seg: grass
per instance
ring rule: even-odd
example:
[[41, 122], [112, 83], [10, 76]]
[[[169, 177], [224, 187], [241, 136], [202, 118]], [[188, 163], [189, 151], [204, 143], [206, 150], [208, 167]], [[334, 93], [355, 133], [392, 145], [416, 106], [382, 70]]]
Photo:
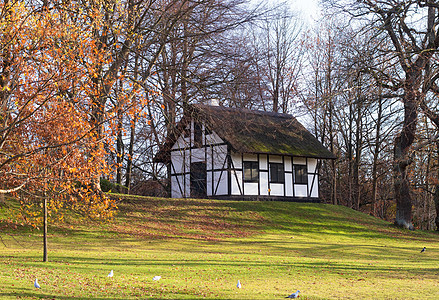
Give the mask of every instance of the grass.
[[[248, 202], [201, 200], [184, 200], [130, 197], [120, 203], [118, 215], [113, 221], [100, 224], [70, 216], [65, 224], [52, 224], [49, 229], [49, 263], [42, 263], [41, 231], [11, 223], [11, 214], [17, 207], [12, 199], [0, 206], [0, 271], [0, 299], [280, 299], [299, 289], [301, 299], [439, 299], [439, 235], [431, 232], [400, 230], [383, 221], [343, 207], [320, 204], [269, 202]], [[33, 289], [34, 278], [39, 280], [41, 290]], [[163, 278], [156, 282], [151, 279], [157, 274]], [[238, 278], [242, 284], [242, 289], [235, 288]], [[105, 276], [113, 269], [114, 278]], [[420, 250], [425, 246], [428, 250], [421, 254]]]

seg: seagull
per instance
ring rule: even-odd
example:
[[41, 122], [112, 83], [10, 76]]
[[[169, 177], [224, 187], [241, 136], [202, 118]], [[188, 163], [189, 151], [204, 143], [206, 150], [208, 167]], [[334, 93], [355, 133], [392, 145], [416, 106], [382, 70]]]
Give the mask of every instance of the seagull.
[[113, 270], [111, 270], [107, 276], [108, 277], [113, 277]]
[[154, 276], [153, 279], [155, 281], [157, 281], [161, 279], [161, 276]]
[[300, 291], [298, 290], [294, 293], [293, 293], [290, 295], [284, 298], [297, 298], [300, 296], [298, 295]]
[[38, 289], [40, 289], [41, 288], [39, 284], [38, 283], [37, 278], [36, 278], [34, 283], [34, 287]]
[[421, 249], [421, 253], [425, 252], [426, 251], [426, 247], [423, 247], [422, 251]]
[[238, 280], [237, 284], [237, 288], [241, 288], [242, 286], [240, 282], [240, 280]]

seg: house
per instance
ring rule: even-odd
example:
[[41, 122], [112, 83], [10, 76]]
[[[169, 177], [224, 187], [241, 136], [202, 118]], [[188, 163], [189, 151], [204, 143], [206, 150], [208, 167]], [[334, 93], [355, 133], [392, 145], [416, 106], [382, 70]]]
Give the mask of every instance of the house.
[[170, 174], [171, 198], [204, 198], [258, 200], [319, 201], [319, 180], [318, 172], [322, 159], [335, 159], [334, 154], [329, 151], [291, 115], [269, 112], [196, 104], [188, 107], [177, 126], [175, 135], [168, 138], [156, 157], [156, 161], [168, 164]]

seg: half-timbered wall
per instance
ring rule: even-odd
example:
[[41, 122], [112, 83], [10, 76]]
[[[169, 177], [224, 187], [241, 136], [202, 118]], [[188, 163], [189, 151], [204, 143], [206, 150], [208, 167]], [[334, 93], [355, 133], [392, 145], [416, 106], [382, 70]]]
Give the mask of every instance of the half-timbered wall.
[[205, 188], [206, 196], [229, 195], [228, 174], [228, 150], [227, 146], [224, 142], [217, 134], [206, 129], [203, 123], [201, 126], [202, 142], [200, 145], [194, 135], [196, 132], [193, 120], [185, 131], [190, 134], [182, 134], [173, 146], [171, 150], [171, 197], [176, 198], [182, 198], [191, 197], [191, 168], [191, 164], [198, 163], [205, 163], [206, 167], [206, 177]]
[[[318, 181], [318, 160], [314, 158], [309, 158], [261, 154], [245, 154], [231, 152], [225, 142], [214, 132], [208, 131], [202, 123], [201, 128], [201, 143], [199, 143], [200, 138], [195, 139], [194, 134], [198, 129], [194, 130], [195, 123], [192, 121], [186, 133], [181, 135], [173, 146], [171, 152], [171, 197], [176, 198], [194, 197], [191, 193], [191, 166], [198, 163], [205, 164], [205, 196], [223, 196], [227, 195], [238, 196], [260, 196], [300, 198], [319, 198]], [[252, 166], [252, 173], [245, 174], [246, 170], [245, 166]], [[270, 173], [275, 170], [279, 171], [276, 176]], [[253, 175], [250, 180], [245, 177], [249, 174]]]
[[[242, 154], [231, 152], [231, 195], [258, 196], [273, 196], [297, 198], [319, 198], [318, 181], [318, 160], [314, 158], [308, 158], [261, 154]], [[255, 166], [250, 162], [256, 163], [258, 175], [258, 180], [254, 181], [246, 179], [245, 165]], [[272, 164], [282, 169], [282, 180], [274, 181], [273, 177], [270, 173], [273, 169]]]

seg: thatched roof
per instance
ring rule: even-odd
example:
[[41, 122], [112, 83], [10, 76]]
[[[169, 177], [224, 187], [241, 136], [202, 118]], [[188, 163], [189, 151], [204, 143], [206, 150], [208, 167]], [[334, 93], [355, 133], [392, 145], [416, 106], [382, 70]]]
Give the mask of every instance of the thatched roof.
[[[335, 155], [328, 150], [301, 124], [292, 115], [269, 112], [224, 107], [220, 106], [211, 106], [196, 104], [189, 107], [178, 127], [182, 130], [184, 125], [192, 118], [199, 120], [204, 121], [207, 127], [216, 133], [236, 152], [243, 153], [286, 155], [302, 157], [308, 157], [328, 159], [334, 159]], [[176, 138], [171, 138], [166, 142], [167, 146], [163, 147], [157, 158], [160, 161], [165, 161], [163, 151], [169, 150], [175, 142]], [[163, 157], [161, 160], [159, 156]]]

